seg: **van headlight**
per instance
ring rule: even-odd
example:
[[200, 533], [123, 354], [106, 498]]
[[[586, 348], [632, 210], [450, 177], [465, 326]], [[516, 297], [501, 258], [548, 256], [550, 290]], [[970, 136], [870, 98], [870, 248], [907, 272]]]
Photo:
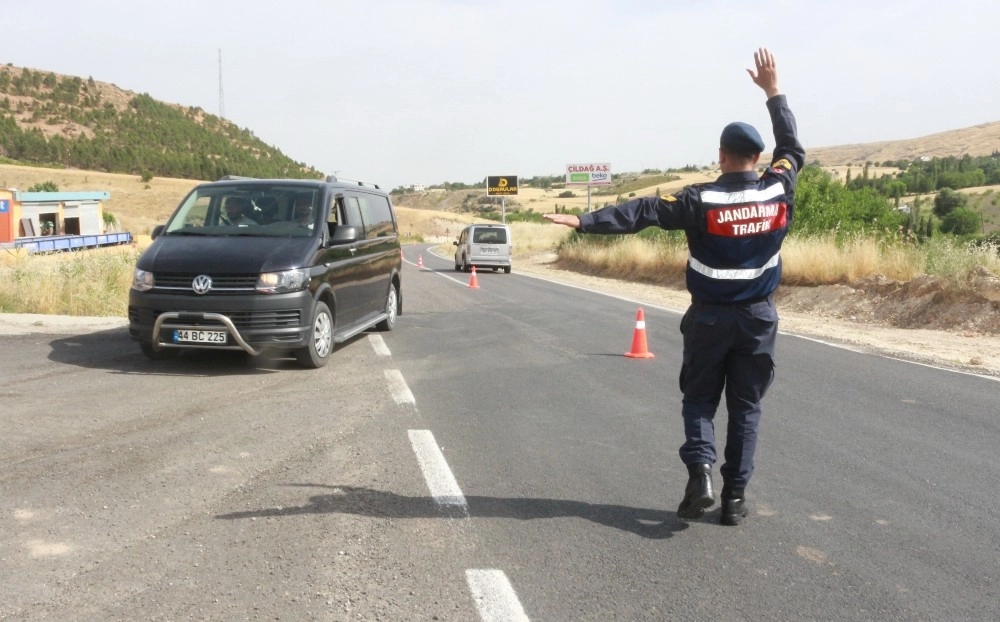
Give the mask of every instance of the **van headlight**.
[[284, 293], [298, 291], [303, 289], [309, 284], [309, 270], [304, 268], [278, 272], [260, 273], [255, 289], [259, 293]]
[[138, 291], [148, 291], [154, 287], [154, 274], [151, 272], [136, 268], [133, 275], [132, 288]]

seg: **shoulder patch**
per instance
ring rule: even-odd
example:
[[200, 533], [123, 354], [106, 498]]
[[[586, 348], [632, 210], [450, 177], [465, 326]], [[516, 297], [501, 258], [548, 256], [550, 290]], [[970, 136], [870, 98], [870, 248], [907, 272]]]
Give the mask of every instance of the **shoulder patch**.
[[668, 195], [664, 197], [661, 197], [661, 200], [667, 202], [674, 202], [678, 200], [676, 196], [670, 195]]
[[772, 164], [772, 168], [788, 170], [793, 170], [794, 167], [788, 159], [782, 158]]

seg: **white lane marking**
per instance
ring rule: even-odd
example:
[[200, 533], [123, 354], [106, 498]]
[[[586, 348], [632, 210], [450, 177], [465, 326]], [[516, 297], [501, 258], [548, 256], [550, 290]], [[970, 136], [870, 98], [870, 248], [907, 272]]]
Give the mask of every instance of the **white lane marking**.
[[428, 430], [409, 430], [408, 435], [420, 467], [432, 496], [439, 505], [458, 507], [467, 515], [467, 502], [434, 438], [433, 434]]
[[395, 401], [399, 404], [415, 404], [415, 399], [400, 371], [398, 370], [384, 370], [385, 376], [390, 386], [390, 390]]
[[503, 622], [530, 621], [504, 572], [496, 569], [468, 569], [466, 573], [466, 579], [476, 605], [480, 618], [484, 622]]
[[391, 356], [391, 353], [384, 341], [381, 335], [369, 335], [369, 340], [376, 354], [380, 356]]

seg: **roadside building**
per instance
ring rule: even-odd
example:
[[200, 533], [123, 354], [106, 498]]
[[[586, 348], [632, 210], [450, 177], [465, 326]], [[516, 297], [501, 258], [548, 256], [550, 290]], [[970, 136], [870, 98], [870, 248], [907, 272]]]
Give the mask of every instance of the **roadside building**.
[[110, 198], [110, 192], [104, 191], [72, 192], [23, 192], [16, 189], [0, 189], [0, 244], [22, 247], [32, 250], [52, 251], [130, 242], [131, 234], [105, 234], [104, 225], [103, 202]]

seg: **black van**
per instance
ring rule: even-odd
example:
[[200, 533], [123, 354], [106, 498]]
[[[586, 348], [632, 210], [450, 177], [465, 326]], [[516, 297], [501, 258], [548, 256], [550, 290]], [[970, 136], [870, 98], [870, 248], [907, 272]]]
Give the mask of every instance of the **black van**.
[[376, 186], [335, 180], [253, 179], [228, 177], [194, 187], [166, 223], [152, 230], [153, 243], [138, 259], [129, 296], [129, 333], [151, 359], [168, 358], [187, 348], [239, 349], [255, 356], [267, 349], [289, 351], [306, 367], [317, 368], [326, 364], [334, 346], [369, 328], [391, 331], [402, 310], [401, 272], [402, 258], [395, 213], [388, 194]]

